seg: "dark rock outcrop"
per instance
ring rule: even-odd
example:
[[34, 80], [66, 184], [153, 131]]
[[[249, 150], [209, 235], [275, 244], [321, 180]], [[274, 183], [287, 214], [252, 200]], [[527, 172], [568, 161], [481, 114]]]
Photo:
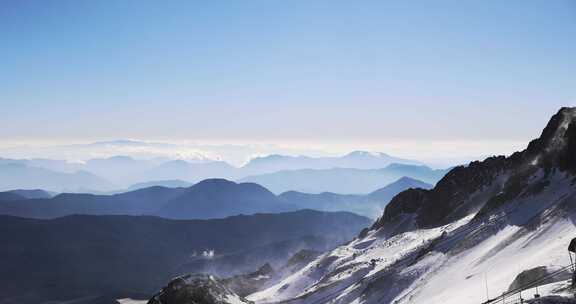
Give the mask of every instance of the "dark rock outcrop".
[[525, 270], [518, 274], [511, 284], [508, 289], [510, 291], [517, 290], [520, 288], [527, 289], [532, 288], [536, 286], [544, 285], [552, 283], [566, 280], [571, 278], [571, 273], [569, 270], [561, 271], [553, 276], [549, 275], [552, 273], [556, 273], [559, 269], [555, 269], [544, 266], [540, 266], [531, 269]]
[[268, 263], [265, 264], [256, 271], [251, 273], [234, 276], [223, 280], [224, 283], [240, 296], [245, 296], [261, 290], [272, 283], [277, 281], [294, 273], [302, 268], [312, 261], [321, 254], [321, 252], [307, 249], [302, 249], [289, 258], [285, 265], [276, 270]]
[[[542, 190], [549, 183], [544, 179], [534, 183], [528, 179], [540, 169], [548, 174], [555, 169], [573, 174], [576, 173], [576, 108], [563, 108], [552, 117], [539, 138], [532, 141], [524, 151], [515, 153], [508, 157], [500, 156], [490, 157], [483, 161], [472, 162], [467, 166], [461, 166], [454, 168], [443, 177], [432, 190], [412, 189], [403, 192], [394, 197], [387, 206], [382, 217], [371, 228], [378, 229], [403, 214], [413, 214], [415, 221], [415, 226], [422, 228], [439, 226], [467, 215], [474, 211], [479, 211], [477, 216], [481, 216], [499, 207], [505, 202], [524, 194], [533, 194]], [[474, 195], [483, 191], [485, 196], [481, 199], [473, 200]]]
[[190, 275], [190, 274], [175, 278], [157, 294], [148, 301], [148, 304], [229, 304], [252, 303], [238, 295], [217, 278], [209, 275]]

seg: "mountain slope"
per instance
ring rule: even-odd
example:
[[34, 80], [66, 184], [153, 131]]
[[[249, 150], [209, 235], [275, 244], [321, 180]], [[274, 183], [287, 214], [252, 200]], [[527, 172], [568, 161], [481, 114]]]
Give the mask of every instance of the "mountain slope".
[[396, 164], [391, 164], [384, 168], [380, 169], [361, 169], [343, 168], [321, 169], [309, 169], [282, 171], [267, 174], [251, 176], [240, 179], [241, 182], [250, 182], [257, 183], [276, 193], [280, 193], [293, 190], [301, 192], [314, 193], [330, 192], [344, 194], [364, 194], [372, 192], [385, 186], [403, 177], [408, 177], [422, 181], [430, 184], [434, 184], [446, 174], [447, 170], [434, 170], [424, 166], [419, 166]]
[[360, 195], [340, 194], [328, 192], [317, 194], [312, 194], [292, 191], [285, 192], [279, 195], [279, 198], [287, 202], [300, 208], [308, 208], [317, 210], [332, 211], [348, 211], [363, 215], [372, 218], [379, 217], [384, 208], [395, 195], [405, 190], [412, 188], [416, 188], [431, 189], [432, 185], [410, 178], [403, 177], [398, 180], [384, 187], [366, 195]]
[[388, 202], [395, 196], [399, 193], [408, 189], [416, 188], [423, 189], [430, 189], [434, 186], [416, 179], [405, 176], [390, 184], [384, 187], [374, 191], [368, 194], [367, 196], [369, 199], [383, 202]]
[[[152, 217], [116, 216], [71, 216], [50, 220], [26, 219], [0, 215], [0, 242], [0, 271], [4, 278], [0, 288], [3, 299], [39, 296], [33, 303], [46, 302], [53, 299], [72, 298], [90, 295], [117, 294], [117, 298], [126, 297], [133, 293], [152, 294], [176, 274], [200, 269], [191, 267], [196, 261], [201, 260], [218, 269], [221, 261], [226, 261], [227, 256], [242, 258], [235, 270], [240, 272], [254, 269], [267, 261], [275, 263], [287, 258], [301, 249], [325, 250], [351, 237], [370, 223], [368, 219], [348, 213], [329, 213], [306, 210], [290, 213], [231, 217], [217, 220], [194, 220], [178, 221]], [[275, 247], [274, 256], [259, 249], [271, 246], [278, 242], [287, 242], [287, 246], [280, 248]], [[298, 241], [308, 237], [323, 240], [310, 244]], [[14, 303], [24, 303], [15, 299]], [[200, 254], [209, 251], [213, 254]]]
[[[574, 183], [576, 166], [576, 108], [562, 108], [550, 121], [539, 138], [531, 142], [525, 150], [506, 157], [496, 157], [452, 169], [432, 190], [413, 189], [400, 193], [387, 206], [382, 217], [371, 227], [351, 242], [323, 255], [296, 274], [265, 290], [252, 295], [248, 298], [260, 302], [313, 303], [405, 303], [456, 304], [479, 303], [486, 301], [486, 294], [496, 302], [503, 301], [498, 296], [506, 291], [521, 272], [541, 266], [562, 268], [570, 264], [565, 250], [576, 233], [576, 187]], [[541, 287], [542, 295], [562, 292], [551, 288]], [[513, 291], [508, 297], [519, 297]], [[562, 277], [552, 279], [562, 281]]]
[[38, 189], [32, 190], [28, 190], [20, 189], [18, 190], [14, 190], [8, 191], [8, 192], [19, 195], [20, 196], [26, 199], [41, 199], [50, 198], [54, 196], [54, 194], [44, 190]]
[[132, 191], [151, 187], [156, 186], [166, 187], [171, 188], [187, 188], [192, 186], [193, 184], [192, 183], [180, 180], [155, 180], [153, 181], [138, 183], [131, 185], [128, 189], [128, 191]]
[[0, 202], [8, 202], [24, 200], [26, 199], [25, 197], [19, 194], [9, 191], [5, 192], [0, 192]]
[[20, 163], [5, 163], [0, 165], [0, 190], [25, 189], [43, 189], [56, 192], [92, 190], [92, 189], [103, 190], [112, 190], [115, 186], [109, 182], [91, 173], [84, 171], [77, 171], [74, 173], [57, 172], [42, 168], [30, 166]]
[[24, 159], [18, 159], [0, 158], [0, 165], [11, 164], [18, 164], [26, 166], [46, 169], [52, 171], [64, 173], [73, 173], [79, 171], [83, 169], [83, 164], [79, 163], [71, 162], [63, 160], [49, 159], [38, 158]]
[[75, 214], [96, 215], [137, 215], [152, 214], [161, 208], [165, 203], [183, 193], [185, 188], [167, 188], [158, 186], [112, 195], [99, 195], [76, 193], [63, 193], [47, 199], [29, 199], [16, 201], [0, 202], [0, 214], [32, 218], [53, 218]]
[[295, 207], [279, 199], [272, 193], [263, 187], [259, 185], [251, 183], [236, 183], [222, 179], [207, 179], [187, 189], [183, 194], [172, 200], [167, 202], [164, 207], [159, 210], [156, 215], [168, 218], [182, 219], [183, 218], [216, 218], [233, 215], [244, 214], [250, 214], [262, 212], [278, 212], [295, 210]]

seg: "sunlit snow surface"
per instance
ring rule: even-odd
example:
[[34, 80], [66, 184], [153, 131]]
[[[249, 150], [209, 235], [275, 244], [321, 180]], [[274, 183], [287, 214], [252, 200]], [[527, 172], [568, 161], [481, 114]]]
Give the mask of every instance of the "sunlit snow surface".
[[[292, 303], [393, 303], [460, 304], [485, 302], [488, 294], [491, 299], [507, 291], [516, 276], [522, 271], [539, 266], [567, 266], [570, 262], [567, 251], [567, 245], [576, 234], [574, 211], [565, 205], [576, 204], [574, 187], [569, 179], [558, 173], [548, 188], [535, 196], [523, 196], [507, 204], [505, 208], [492, 215], [493, 221], [481, 224], [473, 220], [473, 214], [452, 224], [433, 229], [417, 230], [386, 238], [383, 231], [373, 231], [363, 238], [354, 240], [322, 256], [299, 271], [266, 290], [250, 295], [247, 299], [261, 303], [285, 302]], [[524, 292], [524, 299], [530, 299], [535, 292], [528, 290]], [[440, 241], [432, 251], [428, 250], [435, 239]], [[541, 289], [540, 294], [552, 293], [553, 289]]]

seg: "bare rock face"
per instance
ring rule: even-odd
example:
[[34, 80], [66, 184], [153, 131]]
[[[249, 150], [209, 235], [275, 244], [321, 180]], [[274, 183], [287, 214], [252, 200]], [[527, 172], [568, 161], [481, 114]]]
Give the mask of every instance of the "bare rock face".
[[184, 275], [174, 279], [156, 295], [148, 301], [148, 304], [251, 304], [252, 302], [246, 300], [235, 293], [218, 279], [213, 276], [207, 275]]
[[400, 193], [392, 199], [385, 209], [383, 216], [374, 224], [373, 228], [377, 228], [381, 227], [386, 223], [392, 221], [398, 216], [402, 214], [416, 214], [416, 225], [419, 227], [430, 227], [440, 225], [460, 216], [466, 215], [469, 210], [478, 207], [472, 204], [467, 205], [463, 204], [473, 193], [491, 185], [498, 175], [506, 171], [509, 166], [504, 156], [492, 157], [481, 162], [477, 161], [471, 163], [467, 166], [460, 166], [453, 169], [431, 190], [421, 189], [410, 189]]
[[[516, 290], [520, 288], [528, 289], [533, 287], [566, 280], [571, 278], [571, 272], [568, 270], [563, 271], [551, 277], [550, 274], [555, 272], [559, 269], [550, 268], [545, 266], [541, 266], [530, 269], [525, 270], [518, 274], [514, 280], [509, 287], [508, 291]], [[547, 278], [543, 280], [537, 281], [540, 278]]]
[[[422, 228], [439, 226], [463, 217], [477, 211], [478, 216], [482, 216], [499, 207], [520, 195], [528, 195], [537, 193], [548, 185], [547, 175], [551, 172], [558, 171], [576, 175], [576, 108], [561, 108], [550, 120], [538, 138], [532, 141], [524, 151], [517, 152], [508, 157], [500, 156], [487, 158], [486, 160], [472, 162], [468, 165], [455, 167], [440, 180], [432, 190], [418, 189], [412, 189], [402, 192], [393, 198], [386, 208], [382, 217], [373, 225], [372, 229], [379, 229], [405, 215], [410, 215], [413, 220], [413, 227]], [[538, 171], [546, 173], [535, 182], [532, 178]], [[483, 197], [474, 198], [479, 192], [483, 192]]]

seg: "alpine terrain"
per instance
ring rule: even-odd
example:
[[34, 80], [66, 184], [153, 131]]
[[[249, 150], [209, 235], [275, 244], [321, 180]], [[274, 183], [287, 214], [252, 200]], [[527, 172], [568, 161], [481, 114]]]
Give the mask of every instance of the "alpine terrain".
[[[504, 303], [519, 303], [521, 298], [537, 303], [573, 303], [564, 297], [568, 294], [570, 263], [566, 248], [576, 234], [576, 108], [562, 108], [549, 122], [540, 137], [530, 142], [527, 148], [508, 157], [500, 156], [454, 168], [431, 189], [409, 189], [394, 197], [381, 216], [373, 225], [347, 244], [325, 253], [292, 275], [265, 289], [250, 295], [246, 298], [259, 303], [424, 303], [429, 304]], [[532, 301], [537, 292], [541, 297]]]

